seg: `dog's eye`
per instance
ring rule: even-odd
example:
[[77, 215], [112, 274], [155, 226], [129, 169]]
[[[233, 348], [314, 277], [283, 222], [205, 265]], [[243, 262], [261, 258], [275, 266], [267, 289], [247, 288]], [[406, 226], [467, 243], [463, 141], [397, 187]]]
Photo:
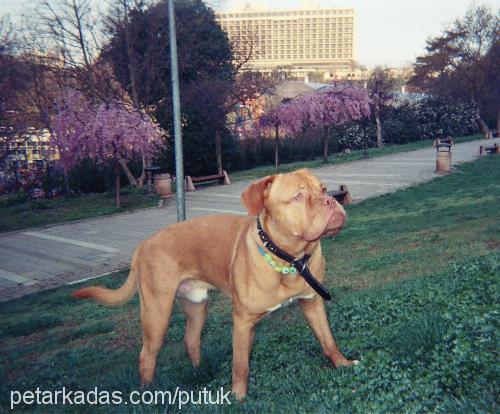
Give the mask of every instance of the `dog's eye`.
[[295, 197], [295, 200], [301, 200], [303, 197], [302, 193], [298, 193]]

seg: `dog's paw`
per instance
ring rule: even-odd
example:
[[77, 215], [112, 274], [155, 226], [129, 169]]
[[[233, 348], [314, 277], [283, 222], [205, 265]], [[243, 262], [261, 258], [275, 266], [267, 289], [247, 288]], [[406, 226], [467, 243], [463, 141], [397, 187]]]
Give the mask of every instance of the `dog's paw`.
[[361, 362], [358, 360], [353, 360], [343, 359], [334, 362], [334, 366], [337, 368], [344, 367], [348, 367], [359, 364]]
[[246, 395], [247, 389], [246, 385], [242, 384], [234, 384], [232, 388], [232, 394], [235, 399], [240, 402], [244, 402], [243, 401]]

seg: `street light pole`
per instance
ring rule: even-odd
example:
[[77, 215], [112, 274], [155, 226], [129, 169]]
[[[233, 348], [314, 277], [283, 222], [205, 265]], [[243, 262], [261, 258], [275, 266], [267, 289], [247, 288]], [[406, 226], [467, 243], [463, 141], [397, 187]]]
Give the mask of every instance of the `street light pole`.
[[168, 9], [169, 29], [171, 64], [171, 76], [173, 103], [175, 150], [176, 178], [176, 191], [177, 213], [177, 222], [184, 221], [186, 218], [184, 183], [183, 151], [182, 146], [181, 115], [180, 106], [179, 83], [178, 70], [177, 51], [176, 34], [174, 8], [174, 0], [168, 0]]

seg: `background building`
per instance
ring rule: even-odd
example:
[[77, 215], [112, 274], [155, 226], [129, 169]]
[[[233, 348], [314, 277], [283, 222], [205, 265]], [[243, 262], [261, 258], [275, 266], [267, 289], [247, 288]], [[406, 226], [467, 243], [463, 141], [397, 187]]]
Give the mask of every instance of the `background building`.
[[272, 10], [252, 9], [248, 7], [242, 10], [216, 13], [216, 17], [223, 30], [227, 33], [232, 44], [238, 49], [251, 49], [251, 57], [246, 67], [268, 73], [278, 70], [285, 72], [292, 76], [304, 79], [314, 74], [325, 79], [339, 79], [354, 78], [357, 66], [355, 62], [355, 11], [351, 9], [318, 9]]

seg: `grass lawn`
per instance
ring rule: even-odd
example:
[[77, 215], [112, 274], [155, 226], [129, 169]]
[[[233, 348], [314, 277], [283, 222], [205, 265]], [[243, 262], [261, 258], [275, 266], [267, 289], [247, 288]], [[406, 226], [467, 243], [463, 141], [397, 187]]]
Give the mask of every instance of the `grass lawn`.
[[[326, 305], [330, 321], [341, 348], [348, 357], [361, 359], [361, 364], [351, 369], [332, 370], [296, 305], [272, 313], [258, 325], [252, 355], [248, 398], [242, 404], [234, 402], [231, 406], [185, 406], [181, 412], [320, 413], [495, 412], [498, 406], [499, 368], [496, 353], [498, 349], [500, 246], [498, 211], [500, 196], [500, 157], [484, 157], [473, 163], [462, 164], [455, 173], [412, 188], [365, 201], [348, 209], [348, 226], [336, 239], [323, 241], [328, 273], [327, 281], [335, 299]], [[121, 390], [125, 397], [139, 386], [137, 361], [141, 343], [137, 296], [121, 308], [109, 308], [71, 298], [69, 293], [76, 288], [65, 287], [1, 304], [0, 341], [0, 410], [9, 410], [9, 390], [60, 389], [64, 386], [73, 390]], [[211, 296], [202, 349], [203, 361], [198, 369], [191, 368], [182, 346], [184, 318], [178, 310], [173, 314], [168, 335], [160, 354], [155, 381], [149, 390], [204, 390], [230, 389], [231, 367], [231, 319], [229, 301], [219, 294]], [[50, 406], [50, 412], [120, 412], [153, 413], [165, 412], [165, 406], [60, 406]], [[100, 279], [98, 283], [118, 287], [126, 275], [122, 273]], [[21, 406], [21, 410], [45, 413], [48, 407]]]
[[[95, 194], [68, 199], [62, 198], [55, 200], [49, 200], [15, 203], [0, 199], [0, 233], [23, 229], [36, 226], [41, 226], [75, 220], [135, 210], [158, 205], [159, 197], [154, 194], [149, 194], [143, 189], [136, 189], [124, 188], [122, 192], [122, 208], [118, 209], [114, 207], [114, 193]], [[383, 148], [372, 148], [367, 151], [370, 158], [432, 146], [432, 141], [428, 140], [399, 145], [388, 146]], [[259, 178], [274, 173], [274, 166], [263, 166], [247, 170], [231, 173], [231, 180], [235, 181]], [[282, 173], [305, 167], [312, 168], [324, 166], [321, 159], [284, 164], [279, 167]], [[330, 156], [328, 164], [334, 164], [348, 162], [363, 159], [363, 151], [354, 151], [349, 154], [341, 156], [337, 154]], [[481, 134], [455, 138], [456, 143], [482, 139]]]
[[124, 188], [121, 192], [121, 208], [115, 208], [115, 194], [111, 192], [81, 196], [70, 198], [62, 197], [58, 199], [14, 203], [0, 199], [0, 233], [38, 226], [42, 226], [57, 223], [135, 210], [158, 205], [159, 199], [158, 194], [150, 194], [144, 189]]

